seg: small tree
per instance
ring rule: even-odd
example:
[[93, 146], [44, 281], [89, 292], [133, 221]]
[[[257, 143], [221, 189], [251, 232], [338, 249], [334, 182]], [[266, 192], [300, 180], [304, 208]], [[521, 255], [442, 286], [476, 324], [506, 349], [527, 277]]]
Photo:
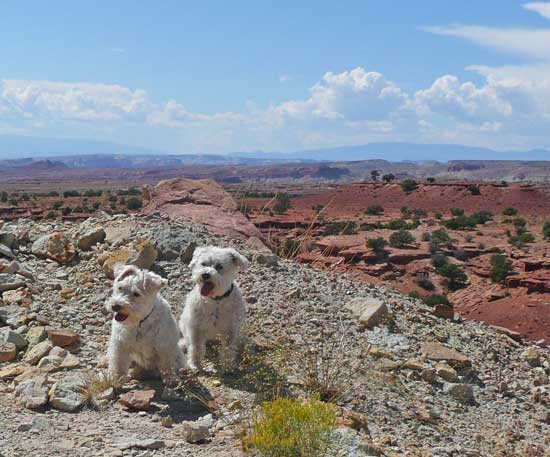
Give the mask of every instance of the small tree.
[[465, 215], [464, 214], [464, 209], [454, 207], [450, 209], [451, 214], [456, 217]]
[[287, 210], [291, 208], [291, 201], [289, 195], [285, 193], [278, 193], [276, 197], [276, 203], [273, 209], [276, 214], [284, 214]]
[[6, 202], [8, 201], [8, 193], [6, 191], [2, 191], [0, 194], [0, 201], [5, 203]]
[[367, 247], [371, 249], [377, 253], [379, 253], [383, 252], [388, 243], [385, 239], [381, 237], [376, 237], [378, 238], [367, 238], [366, 243]]
[[372, 170], [371, 173], [371, 177], [373, 181], [377, 182], [379, 178], [380, 174], [380, 171], [376, 170]]
[[444, 295], [437, 294], [433, 294], [433, 295], [428, 296], [423, 299], [424, 303], [429, 306], [434, 307], [437, 305], [443, 305], [452, 307], [453, 306], [451, 302], [449, 302], [448, 298]]
[[517, 215], [517, 209], [512, 207], [508, 207], [503, 210], [502, 214], [506, 216], [513, 216]]
[[422, 277], [424, 278], [419, 278], [416, 282], [418, 286], [426, 290], [431, 291], [435, 289], [435, 287], [433, 283], [429, 278], [426, 278]]
[[383, 213], [384, 212], [384, 208], [380, 205], [376, 204], [375, 205], [371, 205], [366, 209], [366, 213], [370, 215], [379, 215]]
[[465, 287], [468, 279], [466, 273], [457, 265], [447, 263], [441, 267], [437, 269], [438, 274], [446, 278], [446, 284], [448, 288], [452, 290], [456, 290]]
[[434, 183], [436, 179], [433, 177], [428, 177], [427, 180], [429, 183]]
[[512, 267], [511, 262], [503, 255], [499, 254], [495, 254], [491, 256], [491, 278], [493, 282], [498, 283], [502, 283], [508, 275]]
[[452, 247], [452, 240], [447, 231], [443, 228], [433, 231], [430, 238], [431, 246], [435, 250], [439, 250], [442, 246], [447, 247]]
[[382, 179], [383, 181], [388, 183], [394, 180], [395, 178], [395, 176], [391, 173], [389, 173], [384, 175], [383, 174]]
[[64, 202], [62, 201], [57, 201], [53, 203], [53, 209], [58, 210], [63, 206]]
[[408, 193], [412, 192], [417, 189], [418, 186], [416, 181], [412, 179], [406, 179], [401, 182], [401, 186], [404, 192]]
[[409, 231], [401, 229], [393, 233], [392, 234], [389, 239], [390, 246], [397, 248], [401, 248], [406, 246], [414, 242], [415, 240], [413, 236]]
[[62, 210], [62, 215], [66, 216], [70, 214], [72, 212], [72, 208], [68, 207], [63, 207]]
[[546, 240], [550, 240], [550, 221], [545, 221], [543, 225], [542, 234], [544, 239]]
[[472, 184], [468, 186], [468, 190], [470, 191], [471, 195], [477, 196], [481, 195], [481, 193], [479, 187], [476, 185]]

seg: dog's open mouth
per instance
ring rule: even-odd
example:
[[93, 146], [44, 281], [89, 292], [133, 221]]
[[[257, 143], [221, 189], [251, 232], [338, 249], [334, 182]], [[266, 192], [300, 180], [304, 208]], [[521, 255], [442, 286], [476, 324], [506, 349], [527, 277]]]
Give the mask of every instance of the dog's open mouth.
[[214, 288], [214, 284], [210, 282], [204, 282], [201, 286], [200, 292], [202, 296], [208, 296], [212, 292]]
[[123, 313], [117, 312], [116, 314], [115, 312], [114, 319], [118, 322], [122, 322], [126, 320], [128, 316], [128, 315]]

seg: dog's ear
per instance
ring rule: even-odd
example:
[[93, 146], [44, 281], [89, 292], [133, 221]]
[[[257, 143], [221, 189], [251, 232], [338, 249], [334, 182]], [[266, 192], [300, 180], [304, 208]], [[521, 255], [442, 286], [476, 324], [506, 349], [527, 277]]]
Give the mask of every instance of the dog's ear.
[[241, 254], [239, 252], [232, 248], [228, 248], [229, 254], [234, 264], [237, 265], [239, 269], [244, 270], [248, 267], [249, 263], [248, 259]]
[[135, 275], [139, 272], [138, 268], [132, 265], [126, 265], [121, 263], [117, 263], [114, 267], [114, 276], [115, 280], [121, 280], [129, 276]]
[[168, 281], [153, 272], [148, 271], [144, 274], [143, 283], [143, 290], [149, 292], [149, 291], [154, 292], [158, 292], [167, 285]]
[[190, 269], [191, 268], [194, 268], [200, 256], [204, 251], [207, 248], [203, 247], [196, 247], [194, 250], [192, 258], [189, 264]]

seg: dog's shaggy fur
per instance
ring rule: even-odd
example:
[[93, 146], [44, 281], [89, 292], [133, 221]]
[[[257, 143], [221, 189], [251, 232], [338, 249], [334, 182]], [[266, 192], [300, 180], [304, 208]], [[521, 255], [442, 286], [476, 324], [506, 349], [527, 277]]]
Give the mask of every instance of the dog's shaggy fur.
[[223, 371], [231, 371], [235, 369], [240, 344], [244, 341], [246, 330], [246, 305], [240, 289], [234, 281], [238, 271], [245, 268], [248, 264], [248, 260], [234, 249], [208, 246], [196, 248], [190, 266], [192, 270], [192, 280], [195, 285], [187, 297], [179, 323], [180, 330], [183, 336], [181, 343], [182, 347], [187, 351], [187, 366], [193, 370], [199, 370], [204, 355], [207, 342], [215, 340], [220, 342], [219, 363]]
[[126, 376], [131, 365], [135, 364], [139, 373], [160, 375], [165, 381], [175, 376], [184, 365], [184, 355], [178, 343], [180, 333], [168, 303], [160, 294], [160, 290], [165, 286], [167, 281], [154, 273], [131, 266], [116, 266], [112, 295], [106, 304], [106, 308], [113, 313], [111, 337], [107, 353], [109, 375], [116, 381]]

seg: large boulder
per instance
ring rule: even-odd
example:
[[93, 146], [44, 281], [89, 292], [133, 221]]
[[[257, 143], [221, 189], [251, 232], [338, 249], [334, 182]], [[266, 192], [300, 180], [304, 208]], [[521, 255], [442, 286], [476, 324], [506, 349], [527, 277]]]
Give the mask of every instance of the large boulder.
[[169, 261], [179, 259], [186, 263], [190, 261], [197, 245], [195, 241], [194, 234], [190, 231], [184, 228], [175, 226], [169, 226], [171, 227], [164, 228], [155, 233], [152, 241], [158, 253], [158, 259]]
[[68, 263], [74, 258], [76, 251], [69, 238], [64, 234], [60, 232], [54, 232], [54, 233], [42, 236], [34, 242], [31, 249], [32, 253], [41, 258], [49, 258], [63, 264]]
[[75, 412], [82, 408], [87, 403], [87, 385], [85, 380], [78, 376], [70, 376], [55, 383], [49, 391], [49, 400], [52, 407], [61, 411], [70, 412]]
[[105, 240], [106, 234], [104, 229], [100, 227], [92, 227], [86, 229], [80, 234], [78, 238], [77, 243], [78, 248], [82, 250], [86, 250], [98, 243], [101, 243]]
[[238, 205], [231, 195], [215, 182], [211, 180], [196, 180], [178, 179], [163, 180], [154, 187], [144, 186], [142, 213], [147, 214], [159, 212], [174, 218], [183, 217], [204, 225], [215, 234], [240, 239], [247, 239], [251, 237], [257, 237], [267, 244], [258, 228], [251, 222], [238, 209]]
[[28, 379], [18, 384], [15, 390], [15, 394], [16, 402], [22, 406], [29, 409], [37, 409], [46, 405], [48, 401], [48, 387], [44, 380], [45, 379]]
[[138, 239], [128, 246], [125, 246], [115, 251], [106, 253], [99, 257], [98, 261], [102, 266], [103, 270], [108, 277], [113, 278], [114, 276], [114, 270], [117, 264], [131, 264], [143, 269], [149, 269], [157, 259], [158, 253], [149, 239]]
[[345, 307], [351, 311], [359, 320], [360, 324], [370, 329], [384, 322], [387, 317], [389, 312], [387, 306], [379, 299], [371, 297], [365, 298], [357, 298], [346, 304]]

